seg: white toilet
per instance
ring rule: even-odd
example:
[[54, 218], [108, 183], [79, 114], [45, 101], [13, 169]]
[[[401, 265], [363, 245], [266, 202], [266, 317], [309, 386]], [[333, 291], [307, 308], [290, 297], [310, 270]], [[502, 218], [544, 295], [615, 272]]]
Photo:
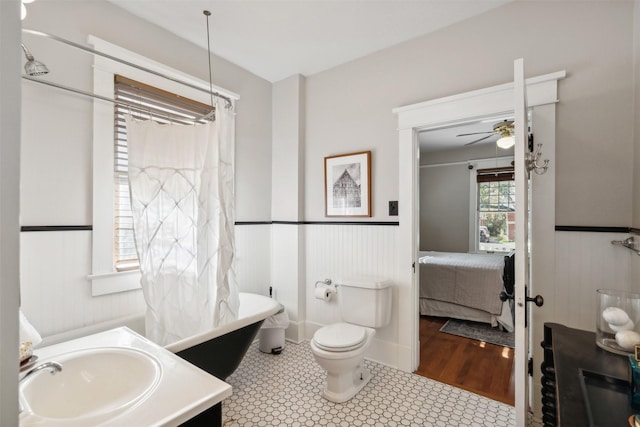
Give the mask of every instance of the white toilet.
[[364, 355], [375, 334], [375, 329], [388, 325], [391, 319], [392, 285], [390, 281], [373, 279], [358, 279], [337, 282], [338, 289], [337, 295], [341, 316], [344, 322], [327, 325], [316, 331], [311, 342], [311, 349], [316, 361], [328, 374], [323, 396], [332, 402], [341, 403], [347, 401], [357, 394], [370, 380], [371, 374], [363, 367]]

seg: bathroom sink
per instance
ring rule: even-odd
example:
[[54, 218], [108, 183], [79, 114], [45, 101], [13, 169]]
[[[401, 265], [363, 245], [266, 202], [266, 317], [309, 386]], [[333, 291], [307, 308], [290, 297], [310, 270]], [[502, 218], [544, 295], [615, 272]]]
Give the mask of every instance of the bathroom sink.
[[143, 351], [124, 347], [104, 347], [69, 352], [55, 357], [54, 360], [62, 365], [63, 369], [53, 375], [46, 369], [36, 373], [24, 380], [20, 387], [20, 398], [24, 413], [28, 413], [40, 418], [45, 418], [54, 423], [58, 422], [62, 425], [90, 425], [105, 421], [118, 415], [142, 400], [152, 392], [159, 382], [162, 372], [160, 363], [155, 357]]

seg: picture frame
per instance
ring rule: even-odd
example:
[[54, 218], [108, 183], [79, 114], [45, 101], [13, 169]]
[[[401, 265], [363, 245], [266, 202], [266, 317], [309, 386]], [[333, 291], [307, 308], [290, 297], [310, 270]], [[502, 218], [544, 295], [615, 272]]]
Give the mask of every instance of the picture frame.
[[371, 217], [371, 151], [364, 151], [324, 157], [325, 189], [325, 217]]

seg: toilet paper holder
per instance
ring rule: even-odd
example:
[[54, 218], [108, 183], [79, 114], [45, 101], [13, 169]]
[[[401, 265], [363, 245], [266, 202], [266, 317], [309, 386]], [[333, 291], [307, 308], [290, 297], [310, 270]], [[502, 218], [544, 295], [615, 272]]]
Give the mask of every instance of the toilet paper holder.
[[316, 289], [319, 285], [322, 286], [328, 286], [332, 285], [332, 280], [327, 278], [321, 281], [316, 281], [315, 286]]
[[316, 281], [314, 295], [316, 299], [322, 300], [327, 302], [331, 301], [333, 296], [337, 293], [337, 285], [333, 284], [332, 279], [325, 279], [320, 281]]

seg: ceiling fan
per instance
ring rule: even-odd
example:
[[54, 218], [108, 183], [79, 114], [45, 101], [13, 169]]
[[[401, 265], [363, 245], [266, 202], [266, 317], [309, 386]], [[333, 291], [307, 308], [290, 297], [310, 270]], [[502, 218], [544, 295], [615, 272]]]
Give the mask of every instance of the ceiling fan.
[[490, 134], [465, 144], [463, 145], [468, 146], [474, 144], [487, 139], [495, 135], [499, 135], [501, 139], [498, 139], [497, 144], [500, 148], [510, 148], [513, 144], [513, 137], [514, 121], [510, 120], [504, 120], [504, 121], [493, 124], [493, 130], [491, 131], [470, 133], [456, 135], [457, 137], [475, 135]]

